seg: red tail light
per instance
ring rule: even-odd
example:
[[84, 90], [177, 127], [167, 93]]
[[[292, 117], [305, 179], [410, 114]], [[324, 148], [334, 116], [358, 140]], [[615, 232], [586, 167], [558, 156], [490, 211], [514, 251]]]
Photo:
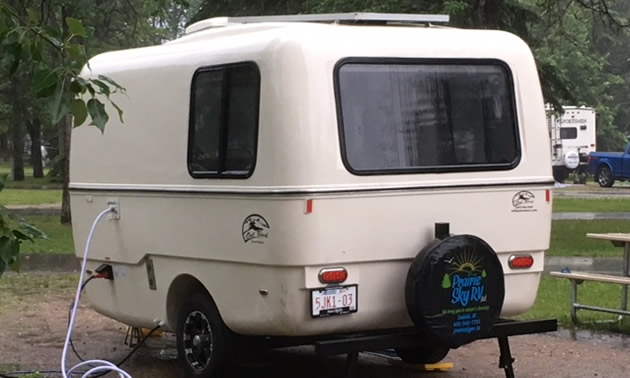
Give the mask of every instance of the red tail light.
[[348, 274], [345, 268], [339, 267], [341, 268], [325, 268], [319, 271], [319, 281], [324, 284], [335, 284], [344, 282], [348, 278]]
[[513, 255], [509, 257], [508, 263], [509, 267], [513, 269], [525, 269], [530, 268], [533, 266], [534, 260], [532, 256], [530, 255]]

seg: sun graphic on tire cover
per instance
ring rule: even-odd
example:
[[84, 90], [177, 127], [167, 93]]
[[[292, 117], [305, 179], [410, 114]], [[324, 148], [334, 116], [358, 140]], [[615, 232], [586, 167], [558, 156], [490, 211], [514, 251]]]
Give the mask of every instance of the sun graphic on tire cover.
[[472, 248], [466, 248], [448, 261], [450, 264], [451, 275], [457, 273], [471, 275], [476, 275], [483, 272], [483, 267], [481, 264], [481, 260]]

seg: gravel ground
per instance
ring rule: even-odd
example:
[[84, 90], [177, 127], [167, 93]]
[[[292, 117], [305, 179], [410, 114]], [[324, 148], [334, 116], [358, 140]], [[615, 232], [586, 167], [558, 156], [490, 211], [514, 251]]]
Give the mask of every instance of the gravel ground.
[[[58, 295], [51, 295], [26, 306], [21, 306], [19, 311], [3, 310], [0, 314], [0, 371], [15, 369], [58, 369], [65, 332], [67, 308], [72, 293], [65, 292]], [[623, 347], [612, 347], [596, 341], [576, 341], [552, 335], [532, 335], [511, 338], [512, 351], [517, 360], [515, 364], [517, 377], [615, 377], [630, 376], [630, 353]], [[495, 340], [482, 340], [452, 351], [445, 361], [455, 364], [450, 371], [441, 373], [420, 372], [413, 366], [401, 364], [399, 360], [364, 353], [360, 354], [357, 377], [386, 377], [503, 377], [503, 372], [498, 367], [498, 347]], [[299, 377], [343, 377], [345, 364], [342, 356], [320, 360], [314, 356], [312, 349], [303, 347], [272, 352], [253, 361], [242, 362], [229, 368], [224, 376], [237, 378], [258, 377], [290, 378]], [[86, 357], [107, 359], [117, 361], [127, 353], [129, 348], [123, 344], [126, 327], [98, 314], [87, 307], [82, 306], [74, 339], [78, 350]], [[151, 338], [125, 366], [135, 378], [163, 377], [172, 378], [184, 376], [175, 358], [174, 339], [169, 334]], [[71, 362], [77, 362], [73, 355]]]

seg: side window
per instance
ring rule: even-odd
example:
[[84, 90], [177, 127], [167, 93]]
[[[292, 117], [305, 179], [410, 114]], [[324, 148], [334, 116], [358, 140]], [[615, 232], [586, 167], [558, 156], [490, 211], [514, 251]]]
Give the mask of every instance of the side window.
[[188, 170], [194, 178], [246, 178], [252, 175], [256, 160], [260, 88], [260, 74], [254, 63], [214, 67], [198, 70], [194, 76], [192, 86], [188, 155]]
[[503, 169], [511, 169], [519, 162], [520, 153], [511, 75], [507, 67], [497, 61], [450, 60], [370, 59], [353, 58], [337, 65], [337, 102], [344, 165], [354, 174], [386, 174]]

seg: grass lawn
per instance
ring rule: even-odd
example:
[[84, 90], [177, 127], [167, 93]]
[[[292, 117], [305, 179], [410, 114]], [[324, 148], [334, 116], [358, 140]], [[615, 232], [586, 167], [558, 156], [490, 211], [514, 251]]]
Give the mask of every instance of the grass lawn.
[[5, 188], [20, 189], [62, 189], [62, 183], [51, 183], [49, 176], [47, 178], [48, 168], [44, 168], [44, 178], [33, 178], [33, 170], [31, 166], [25, 166], [25, 180], [21, 181], [13, 181], [11, 173], [11, 167], [10, 163], [2, 162], [0, 165], [0, 175], [6, 174], [8, 176]]
[[40, 216], [31, 216], [25, 217], [29, 222], [47, 234], [50, 240], [37, 240], [34, 242], [23, 242], [20, 249], [21, 253], [53, 253], [74, 254], [74, 247], [72, 235], [72, 230], [71, 226], [60, 225], [59, 216], [48, 216], [42, 215]]
[[7, 206], [8, 205], [35, 205], [42, 204], [61, 203], [62, 195], [62, 190], [46, 190], [24, 189], [8, 189], [6, 188], [0, 192], [0, 204]]
[[[537, 299], [533, 308], [525, 314], [518, 318], [523, 319], [557, 318], [560, 326], [567, 328], [574, 328], [570, 318], [571, 302], [571, 285], [570, 280], [546, 276], [542, 278], [539, 288]], [[594, 282], [586, 282], [578, 288], [578, 299], [579, 303], [612, 308], [620, 308], [621, 285], [609, 284]], [[596, 321], [617, 319], [617, 315], [581, 310], [578, 313], [578, 319], [582, 322], [579, 328], [587, 328], [625, 332], [630, 332], [630, 319], [626, 318], [623, 322], [597, 323]]]
[[[552, 222], [551, 248], [546, 252], [546, 256], [576, 256], [599, 257], [621, 257], [621, 250], [606, 241], [596, 240], [586, 238], [586, 233], [625, 232], [630, 232], [630, 221], [622, 220], [597, 220], [593, 221], [581, 220], [557, 220]], [[50, 240], [39, 240], [34, 243], [27, 242], [22, 244], [22, 251], [26, 253], [74, 253], [72, 230], [70, 226], [64, 226], [59, 223], [59, 216], [26, 216], [31, 223], [42, 230], [49, 236]]]
[[621, 249], [612, 245], [612, 243], [600, 240], [588, 239], [585, 233], [612, 233], [617, 232], [626, 233], [630, 232], [630, 221], [626, 220], [552, 220], [551, 242], [551, 246], [545, 255], [550, 256], [577, 256], [602, 257], [613, 256], [618, 257], [622, 255]]
[[0, 314], [6, 311], [14, 311], [28, 305], [36, 303], [44, 298], [52, 296], [66, 295], [73, 292], [76, 288], [78, 278], [78, 274], [31, 274], [27, 273], [18, 275], [5, 273], [0, 280]]
[[594, 199], [568, 198], [554, 198], [553, 203], [553, 212], [630, 212], [630, 199], [618, 198]]

